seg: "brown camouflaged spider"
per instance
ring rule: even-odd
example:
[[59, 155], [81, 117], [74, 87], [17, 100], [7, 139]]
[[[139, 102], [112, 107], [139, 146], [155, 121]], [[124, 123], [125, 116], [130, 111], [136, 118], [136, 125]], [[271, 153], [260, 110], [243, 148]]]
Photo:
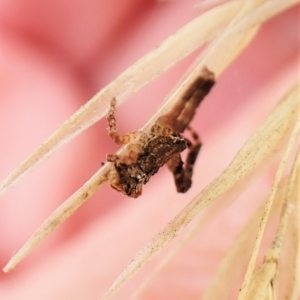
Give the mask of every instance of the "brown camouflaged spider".
[[[109, 174], [108, 178], [112, 187], [126, 195], [136, 198], [142, 194], [142, 186], [147, 183], [152, 175], [153, 176], [166, 162], [168, 167], [173, 174], [177, 191], [181, 193], [185, 192], [191, 187], [193, 168], [201, 146], [201, 142], [195, 132], [188, 126], [192, 119], [198, 106], [203, 99], [209, 92], [215, 82], [214, 74], [206, 68], [203, 68], [202, 72], [188, 89], [178, 103], [166, 114], [158, 118], [148, 133], [140, 131], [134, 131], [122, 136], [117, 132], [117, 128], [115, 116], [116, 102], [115, 98], [111, 99], [110, 107], [107, 117], [109, 134], [115, 143], [121, 145], [128, 144], [128, 151], [123, 155], [107, 154], [107, 161], [113, 164]], [[191, 133], [194, 143], [192, 143], [180, 135], [187, 128]], [[189, 150], [185, 164], [183, 162], [179, 154], [188, 147]]]

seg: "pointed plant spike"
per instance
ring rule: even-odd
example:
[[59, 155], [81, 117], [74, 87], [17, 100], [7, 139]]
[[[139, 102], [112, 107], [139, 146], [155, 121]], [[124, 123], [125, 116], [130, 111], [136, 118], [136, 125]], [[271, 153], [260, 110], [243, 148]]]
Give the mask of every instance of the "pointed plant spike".
[[[200, 300], [218, 300], [223, 298], [229, 297], [232, 288], [243, 271], [240, 266], [246, 264], [251, 254], [251, 250], [249, 246], [253, 244], [258, 226], [263, 214], [264, 207], [262, 205], [243, 229], [236, 239], [223, 260], [208, 289]], [[159, 264], [144, 282], [140, 284], [131, 296], [129, 300], [141, 299], [142, 292], [144, 291], [150, 282], [161, 269], [170, 262], [175, 255], [183, 248], [192, 237], [198, 234], [200, 229], [206, 225], [211, 220], [213, 220], [216, 213], [224, 209], [224, 200], [221, 196], [217, 201], [212, 202], [202, 213], [198, 220], [193, 225], [178, 243]], [[276, 194], [275, 207], [272, 211], [272, 218], [273, 220], [278, 209], [280, 196]], [[234, 195], [236, 199], [239, 194], [235, 192]], [[237, 189], [235, 185], [234, 190]], [[227, 194], [226, 199], [229, 198]]]
[[[253, 244], [257, 233], [258, 227], [264, 212], [264, 204], [259, 207], [259, 208], [254, 215], [248, 222], [239, 234], [221, 263], [208, 289], [201, 300], [216, 300], [224, 298], [229, 299], [233, 289], [235, 288], [238, 281], [244, 273], [244, 269], [240, 266], [246, 265], [250, 257]], [[280, 186], [280, 191], [276, 195], [270, 216], [270, 220], [274, 220], [278, 213], [280, 204], [282, 202], [283, 192], [286, 186], [286, 182]]]
[[104, 167], [94, 174], [94, 176], [75, 193], [67, 200], [58, 207], [44, 222], [40, 227], [29, 239], [24, 245], [11, 259], [3, 269], [4, 272], [6, 273], [10, 271], [29, 253], [43, 240], [58, 226], [65, 220], [93, 194], [98, 190], [99, 186], [103, 184], [106, 180], [105, 173], [99, 176], [99, 174], [103, 169], [108, 170], [107, 163]]
[[[274, 277], [276, 269], [276, 264], [270, 263], [268, 264], [268, 268], [263, 268], [257, 271], [263, 273], [259, 275], [253, 275], [253, 273], [257, 259], [258, 253], [269, 215], [277, 189], [287, 162], [290, 156], [292, 149], [299, 134], [300, 128], [299, 108], [296, 114], [298, 114], [298, 118], [288, 143], [278, 169], [275, 176], [274, 182], [272, 186], [271, 191], [266, 202], [264, 215], [262, 219], [259, 227], [259, 231], [257, 236], [252, 254], [247, 270], [241, 291], [239, 295], [239, 300], [244, 300], [253, 299], [254, 296], [253, 291], [253, 276], [265, 276], [264, 279], [265, 280], [260, 287], [262, 290], [269, 281], [269, 278]], [[257, 294], [257, 299], [260, 299], [260, 294]], [[273, 256], [272, 252], [269, 256]], [[268, 262], [272, 260], [271, 257]], [[297, 96], [299, 97], [299, 93]], [[258, 292], [258, 286], [257, 289]]]
[[[292, 171], [289, 176], [286, 192], [283, 199], [282, 204], [282, 208], [279, 225], [277, 231], [276, 235], [271, 245], [264, 256], [264, 260], [260, 267], [254, 272], [252, 277], [249, 290], [249, 294], [246, 299], [249, 300], [262, 300], [266, 299], [267, 295], [271, 290], [271, 295], [278, 297], [278, 293], [275, 291], [273, 282], [276, 274], [279, 272], [278, 268], [279, 256], [280, 256], [282, 247], [285, 241], [285, 237], [287, 230], [290, 217], [293, 210], [291, 202], [295, 199], [292, 199], [293, 189], [295, 185], [295, 179], [299, 168], [300, 158], [300, 151], [299, 151], [295, 162], [294, 163]], [[284, 297], [279, 297], [278, 299], [286, 298], [287, 292], [288, 291], [284, 291], [282, 295]], [[293, 282], [292, 278], [290, 278], [289, 282]], [[299, 121], [299, 129], [300, 127], [300, 119]]]
[[[288, 295], [289, 299], [294, 300], [298, 300], [300, 297], [300, 224], [299, 220], [300, 212], [300, 185], [296, 184], [294, 187], [293, 196], [296, 199], [295, 204], [295, 212], [292, 219], [293, 229], [289, 231], [289, 235], [290, 247], [286, 246], [286, 250], [289, 250], [289, 257], [292, 257], [292, 260], [290, 261], [291, 269], [292, 270], [290, 276], [293, 278], [289, 281], [291, 286], [289, 290]], [[300, 183], [300, 169], [299, 167], [296, 179], [296, 183]]]
[[[295, 300], [299, 299], [300, 293], [300, 217], [300, 195], [299, 191], [300, 173], [300, 146], [289, 178], [289, 185], [286, 194], [286, 210], [288, 209], [292, 210], [287, 221], [287, 232], [283, 241], [284, 245], [283, 245], [278, 264], [278, 270], [273, 284], [276, 295], [278, 299], [288, 299]], [[281, 226], [281, 231], [283, 231], [285, 227]], [[281, 218], [281, 223], [283, 223], [284, 218]]]

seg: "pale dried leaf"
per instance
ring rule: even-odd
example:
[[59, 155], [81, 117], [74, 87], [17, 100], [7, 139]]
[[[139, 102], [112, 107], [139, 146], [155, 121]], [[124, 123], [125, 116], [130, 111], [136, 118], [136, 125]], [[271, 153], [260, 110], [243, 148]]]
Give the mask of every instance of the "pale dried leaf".
[[[89, 181], [89, 183], [84, 184], [77, 192], [73, 194], [73, 198], [71, 197], [63, 203], [44, 221], [40, 227], [29, 239], [24, 245], [11, 259], [8, 263], [3, 269], [4, 272], [8, 272], [12, 270], [15, 266], [43, 240], [58, 226], [66, 219], [86, 201], [106, 180], [99, 180], [98, 171]], [[76, 201], [73, 200], [76, 199]]]
[[[209, 300], [228, 299], [237, 283], [244, 273], [244, 268], [249, 260], [257, 232], [259, 224], [263, 215], [264, 209], [264, 204], [262, 204], [253, 216], [247, 223], [235, 240], [219, 267], [208, 289], [202, 298], [202, 300]], [[280, 188], [278, 193], [276, 193], [273, 206], [270, 215], [270, 220], [274, 220], [278, 212], [286, 185], [286, 181]]]
[[286, 235], [281, 255], [279, 259], [278, 270], [274, 282], [274, 287], [275, 293], [278, 299], [292, 299], [296, 300], [299, 299], [300, 285], [300, 279], [299, 275], [300, 265], [300, 224], [299, 220], [300, 212], [300, 197], [299, 193], [300, 171], [300, 148], [298, 148], [298, 153], [290, 177], [290, 184], [288, 187], [286, 198], [292, 211], [289, 217], [288, 229]]
[[[297, 184], [295, 186], [294, 192], [293, 194], [296, 200], [295, 203], [295, 210], [294, 217], [292, 220], [292, 229], [288, 236], [290, 243], [287, 243], [286, 249], [290, 251], [290, 256], [293, 258], [290, 260], [291, 268], [291, 273], [292, 278], [291, 282], [293, 283], [289, 292], [290, 298], [292, 300], [298, 300], [300, 297], [300, 223], [299, 219], [300, 213], [300, 184], [299, 186], [300, 178], [300, 171], [299, 169], [296, 180]], [[289, 244], [290, 246], [292, 248], [289, 248]]]
[[[270, 247], [266, 253], [262, 264], [253, 274], [250, 285], [248, 299], [259, 300], [265, 300], [270, 294], [277, 299], [290, 299], [287, 295], [292, 289], [293, 285], [297, 285], [293, 280], [293, 273], [282, 270], [281, 275], [278, 271], [278, 264], [282, 246], [285, 241], [285, 237], [287, 230], [289, 221], [292, 213], [294, 214], [292, 202], [292, 197], [296, 180], [295, 182], [296, 175], [299, 169], [300, 159], [300, 151], [299, 151], [295, 162], [293, 166], [293, 169], [289, 176], [286, 192], [283, 198], [280, 220], [276, 235]], [[274, 287], [274, 279], [278, 272], [281, 278], [277, 286], [277, 292]], [[281, 295], [278, 294], [278, 287], [281, 291]], [[291, 256], [288, 260], [294, 262]], [[283, 270], [287, 270], [286, 265], [285, 265]], [[299, 132], [300, 125], [299, 124], [298, 131]], [[289, 287], [286, 287], [288, 283]]]
[[[205, 294], [203, 299], [207, 300], [220, 299], [223, 295], [224, 299], [226, 294], [230, 292], [230, 287], [234, 285], [234, 280], [242, 272], [241, 265], [246, 266], [246, 261], [248, 263], [252, 248], [246, 248], [253, 243], [257, 228], [256, 224], [258, 224], [262, 216], [262, 207], [251, 220], [247, 226], [241, 233], [225, 258], [209, 289]], [[175, 256], [189, 243], [191, 239], [198, 235], [201, 230], [231, 203], [243, 192], [245, 188], [251, 185], [252, 178], [256, 178], [268, 166], [272, 163], [273, 159], [267, 161], [264, 167], [260, 168], [258, 172], [253, 172], [252, 176], [247, 178], [244, 182], [237, 183], [233, 188], [231, 192], [220, 196], [207, 207], [179, 241], [155, 268], [153, 272], [143, 281], [130, 297], [131, 300], [135, 299], [139, 299], [142, 293], [150, 283], [163, 268], [170, 263]], [[276, 209], [278, 208], [279, 196], [278, 196]], [[244, 239], [248, 244], [243, 244]], [[272, 217], [275, 213], [273, 211]]]
[[[229, 205], [234, 200], [245, 190], [245, 184], [248, 188], [251, 183], [251, 178], [247, 177], [246, 184], [241, 182], [235, 185], [230, 193], [227, 193], [221, 196], [210, 204], [188, 230], [178, 242], [155, 268], [153, 271], [139, 286], [130, 297], [131, 300], [136, 299], [140, 299], [140, 296], [149, 284], [164, 267], [170, 263], [173, 259], [191, 240], [193, 238], [198, 235], [201, 229], [202, 229]], [[248, 228], [243, 230], [247, 232], [246, 234], [241, 233], [242, 236], [236, 240], [237, 245], [232, 247], [236, 247], [229, 253], [227, 259], [231, 262], [224, 262], [224, 266], [221, 267], [212, 286], [205, 299], [220, 299], [221, 295], [225, 295], [224, 290], [228, 290], [230, 286], [229, 281], [232, 285], [234, 281], [229, 275], [228, 269], [222, 270], [228, 266], [230, 267], [231, 275], [234, 276], [234, 270], [232, 266], [237, 266], [237, 273], [241, 271], [240, 264], [241, 259], [244, 263], [242, 264], [245, 265], [246, 257], [250, 258], [251, 249], [246, 249], [250, 251], [249, 256], [244, 248], [240, 251], [238, 245], [242, 244], [243, 248], [244, 246], [241, 241], [245, 235], [247, 243], [251, 244], [251, 234], [255, 236], [255, 232], [253, 229], [257, 221], [258, 224], [261, 218], [255, 217], [255, 220], [251, 220]], [[262, 167], [258, 172], [253, 172], [252, 177], [256, 177], [266, 168]], [[273, 161], [271, 158], [264, 167], [268, 166]], [[243, 256], [237, 256], [241, 254], [235, 254], [238, 250]], [[230, 261], [231, 257], [234, 261], [234, 263]], [[262, 217], [262, 211], [260, 215]]]
[[[293, 279], [295, 283], [292, 288], [291, 293], [291, 300], [296, 300], [300, 298], [300, 243], [300, 223], [299, 219], [300, 213], [300, 185], [296, 183], [295, 187], [293, 195], [294, 195], [296, 200], [295, 207], [295, 212], [293, 222], [294, 226], [294, 230], [290, 233], [291, 246], [295, 248], [294, 253], [292, 253], [292, 257], [294, 257], [294, 264], [292, 264], [292, 274], [294, 274]], [[297, 175], [296, 182], [299, 183], [300, 181], [300, 169]]]
[[[238, 300], [263, 299], [266, 292], [267, 286], [271, 281], [274, 277], [277, 268], [275, 260], [271, 259], [267, 260], [265, 265], [260, 268], [253, 274], [254, 269], [256, 264], [258, 252], [260, 247], [263, 236], [273, 202], [274, 198], [276, 192], [287, 162], [290, 156], [292, 149], [299, 134], [300, 128], [299, 109], [296, 111], [298, 119], [296, 123], [282, 158], [278, 169], [275, 176], [274, 182], [267, 200], [265, 206], [265, 210], [264, 215], [261, 221], [250, 261], [247, 270], [241, 291]], [[278, 255], [279, 248], [273, 249], [269, 250], [273, 253], [267, 253], [267, 255], [274, 256]], [[299, 91], [295, 97], [299, 98]]]
[[[263, 214], [263, 207], [261, 207], [250, 220], [234, 242], [219, 268], [209, 288], [201, 299], [204, 300], [216, 300], [226, 298], [226, 295], [230, 294], [237, 281], [237, 279], [241, 277], [243, 271], [242, 267], [245, 266], [249, 259], [256, 234], [257, 228]], [[225, 197], [222, 196], [208, 206], [202, 213], [200, 217], [194, 225], [188, 231], [178, 243], [159, 264], [155, 269], [139, 287], [135, 291], [131, 296], [130, 299], [141, 299], [141, 295], [151, 281], [174, 257], [193, 237], [197, 235], [202, 228], [210, 221], [214, 219], [215, 215], [223, 210], [232, 200], [237, 198], [244, 189], [243, 185], [237, 185], [234, 187], [234, 191], [229, 198], [227, 193]], [[275, 204], [271, 212], [272, 220], [279, 209], [279, 203], [283, 193], [276, 193]], [[247, 183], [249, 183], [249, 179], [247, 177]], [[254, 177], [255, 177], [259, 174], [256, 173]], [[281, 186], [281, 191], [284, 189]]]

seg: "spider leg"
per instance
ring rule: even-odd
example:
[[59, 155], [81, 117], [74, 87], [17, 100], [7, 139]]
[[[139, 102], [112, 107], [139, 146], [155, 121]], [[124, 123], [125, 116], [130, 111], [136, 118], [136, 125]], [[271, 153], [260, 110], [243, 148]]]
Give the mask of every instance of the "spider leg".
[[200, 75], [190, 87], [185, 94], [181, 101], [185, 101], [186, 104], [178, 117], [174, 126], [174, 130], [178, 132], [182, 132], [186, 129], [188, 125], [192, 120], [198, 107], [207, 94], [209, 93], [215, 82], [214, 74], [205, 67]]
[[116, 144], [122, 145], [130, 143], [135, 142], [141, 138], [145, 139], [144, 135], [142, 132], [138, 131], [133, 131], [129, 133], [122, 135], [119, 134], [117, 130], [117, 124], [115, 116], [116, 106], [116, 98], [113, 98], [110, 103], [110, 107], [106, 118], [108, 122], [108, 133], [109, 135]]
[[189, 149], [186, 160], [185, 165], [185, 172], [186, 176], [190, 178], [192, 177], [194, 165], [198, 156], [200, 150], [202, 145], [201, 140], [200, 140], [198, 135], [192, 128], [188, 126], [187, 128], [190, 132], [194, 141], [194, 142], [189, 145]]
[[187, 145], [189, 149], [186, 160], [184, 165], [181, 158], [180, 153], [174, 154], [171, 158], [167, 163], [168, 167], [173, 174], [177, 191], [177, 192], [184, 193], [191, 187], [192, 182], [193, 168], [201, 147], [201, 142], [196, 132], [194, 132], [190, 127], [186, 128], [190, 131], [194, 142], [193, 144], [187, 140]]
[[183, 193], [187, 191], [190, 188], [191, 184], [191, 180], [190, 178], [186, 178], [183, 166], [183, 162], [179, 153], [173, 155], [167, 163], [167, 165], [170, 170], [173, 174], [174, 179], [177, 192]]
[[120, 156], [115, 154], [107, 154], [106, 157], [107, 162], [110, 162], [115, 163], [119, 161], [120, 160]]
[[157, 121], [157, 123], [163, 126], [170, 126], [174, 132], [180, 133], [184, 131], [193, 118], [195, 114], [197, 108], [201, 102], [204, 98], [210, 91], [215, 82], [214, 74], [205, 67], [201, 71], [201, 73], [192, 84], [193, 85], [189, 86], [183, 96], [177, 102], [174, 106], [171, 111], [160, 117]]

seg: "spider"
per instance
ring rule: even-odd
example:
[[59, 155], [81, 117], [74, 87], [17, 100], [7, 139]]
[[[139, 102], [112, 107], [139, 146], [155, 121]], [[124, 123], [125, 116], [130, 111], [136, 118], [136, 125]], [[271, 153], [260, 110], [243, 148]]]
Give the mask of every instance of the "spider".
[[[142, 193], [142, 187], [165, 163], [173, 174], [177, 192], [184, 193], [191, 187], [192, 181], [193, 168], [201, 146], [201, 142], [197, 134], [188, 126], [195, 114], [196, 109], [215, 83], [214, 74], [206, 68], [203, 68], [200, 75], [196, 79], [187, 89], [183, 96], [171, 110], [157, 119], [151, 128], [149, 133], [141, 131], [134, 131], [121, 136], [118, 132], [115, 115], [116, 105], [116, 98], [113, 98], [110, 103], [110, 107], [107, 115], [108, 127], [108, 132], [113, 141], [120, 145], [129, 144], [126, 153], [122, 155], [111, 154], [107, 154], [107, 161], [113, 164], [108, 176], [111, 187], [124, 194], [134, 198], [139, 197]], [[185, 129], [189, 130], [193, 139], [193, 143], [180, 135]], [[188, 153], [184, 164], [179, 154], [188, 147]]]

